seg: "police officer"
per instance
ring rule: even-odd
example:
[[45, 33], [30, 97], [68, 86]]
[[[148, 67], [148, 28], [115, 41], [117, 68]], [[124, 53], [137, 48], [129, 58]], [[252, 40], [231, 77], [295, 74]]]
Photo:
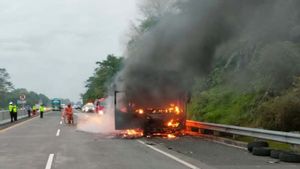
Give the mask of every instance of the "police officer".
[[11, 119], [11, 123], [12, 123], [14, 118], [13, 113], [13, 109], [14, 105], [13, 107], [13, 102], [10, 102], [9, 105], [9, 110]]
[[17, 121], [17, 113], [18, 109], [16, 104], [14, 104], [13, 107], [13, 113], [14, 121]]
[[40, 118], [43, 118], [43, 114], [45, 109], [43, 104], [41, 104], [39, 108], [40, 114]]

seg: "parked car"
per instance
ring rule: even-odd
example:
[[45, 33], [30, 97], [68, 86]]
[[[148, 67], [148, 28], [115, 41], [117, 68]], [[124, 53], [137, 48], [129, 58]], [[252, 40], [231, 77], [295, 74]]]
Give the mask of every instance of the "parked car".
[[82, 109], [80, 105], [73, 105], [73, 109], [80, 110]]
[[94, 112], [95, 111], [95, 107], [93, 103], [88, 103], [82, 107], [82, 111], [85, 112]]

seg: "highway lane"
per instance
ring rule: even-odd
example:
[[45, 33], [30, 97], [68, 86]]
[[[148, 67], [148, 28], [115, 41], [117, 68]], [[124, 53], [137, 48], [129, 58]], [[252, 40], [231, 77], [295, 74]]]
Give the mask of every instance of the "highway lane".
[[207, 141], [199, 138], [185, 137], [173, 140], [169, 140], [158, 138], [149, 139], [143, 138], [138, 140], [117, 138], [110, 135], [88, 133], [76, 130], [76, 126], [69, 126], [65, 124], [60, 124], [60, 113], [56, 112], [46, 113], [44, 119], [35, 118], [25, 122], [15, 127], [4, 130], [0, 130], [0, 169], [44, 169], [66, 169], [70, 168], [79, 169], [173, 169], [197, 168], [206, 169], [248, 169], [252, 168], [275, 169], [283, 168], [300, 169], [299, 164], [278, 163], [272, 164], [268, 163], [275, 160], [263, 157], [255, 157], [243, 150]]
[[53, 149], [55, 149], [55, 133], [58, 127], [57, 118], [57, 114], [53, 113], [46, 114], [44, 119], [40, 119], [37, 117], [32, 119], [16, 125], [11, 128], [7, 128], [0, 131], [0, 168], [7, 169], [15, 169], [22, 168], [26, 169], [33, 168], [38, 168], [40, 169], [45, 167], [45, 161], [47, 160], [49, 153], [53, 152]]
[[[4, 131], [0, 131], [0, 169], [15, 169], [19, 168], [26, 169], [37, 169], [46, 168], [48, 159], [53, 153], [53, 160], [48, 168], [55, 169], [59, 169], [76, 168], [81, 169], [85, 168], [94, 169], [149, 169], [180, 169], [189, 168], [167, 156], [151, 149], [136, 140], [130, 140], [114, 138], [107, 135], [94, 134], [77, 131], [75, 126], [68, 126], [64, 124], [60, 124], [60, 114], [55, 112], [45, 114], [45, 119], [35, 118], [16, 127]], [[57, 134], [58, 128], [60, 131], [58, 136]], [[185, 161], [189, 159], [181, 159]]]
[[235, 147], [214, 142], [203, 138], [197, 137], [186, 136], [186, 137], [177, 138], [172, 140], [168, 140], [160, 138], [151, 139], [151, 142], [167, 148], [178, 153], [192, 158], [200, 161], [212, 167], [220, 169], [251, 169], [255, 168], [270, 169], [283, 169], [281, 168], [290, 169], [300, 169], [300, 164], [279, 162], [278, 160], [267, 157], [254, 156], [245, 149]]

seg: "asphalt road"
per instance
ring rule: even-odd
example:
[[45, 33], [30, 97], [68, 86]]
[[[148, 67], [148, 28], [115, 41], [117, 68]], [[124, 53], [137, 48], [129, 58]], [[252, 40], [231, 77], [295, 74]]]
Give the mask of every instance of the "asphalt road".
[[214, 143], [197, 138], [186, 137], [173, 140], [169, 140], [157, 138], [151, 139], [123, 139], [114, 137], [110, 135], [96, 134], [78, 131], [75, 126], [69, 126], [64, 123], [60, 124], [60, 113], [56, 112], [46, 113], [44, 119], [34, 118], [18, 124], [12, 127], [0, 131], [0, 169], [93, 169], [174, 169], [197, 168], [206, 169], [221, 168], [231, 169], [238, 168], [242, 169], [259, 168], [272, 168], [276, 169], [283, 168], [299, 169], [300, 165], [296, 164], [277, 163], [273, 164], [267, 163], [273, 159], [268, 158], [254, 157], [243, 150]]

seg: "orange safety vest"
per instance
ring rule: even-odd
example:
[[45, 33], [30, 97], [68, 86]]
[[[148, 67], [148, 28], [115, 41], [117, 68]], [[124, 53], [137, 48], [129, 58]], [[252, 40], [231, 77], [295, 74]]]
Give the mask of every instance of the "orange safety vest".
[[72, 115], [73, 113], [73, 109], [68, 107], [66, 107], [65, 110], [66, 115]]

